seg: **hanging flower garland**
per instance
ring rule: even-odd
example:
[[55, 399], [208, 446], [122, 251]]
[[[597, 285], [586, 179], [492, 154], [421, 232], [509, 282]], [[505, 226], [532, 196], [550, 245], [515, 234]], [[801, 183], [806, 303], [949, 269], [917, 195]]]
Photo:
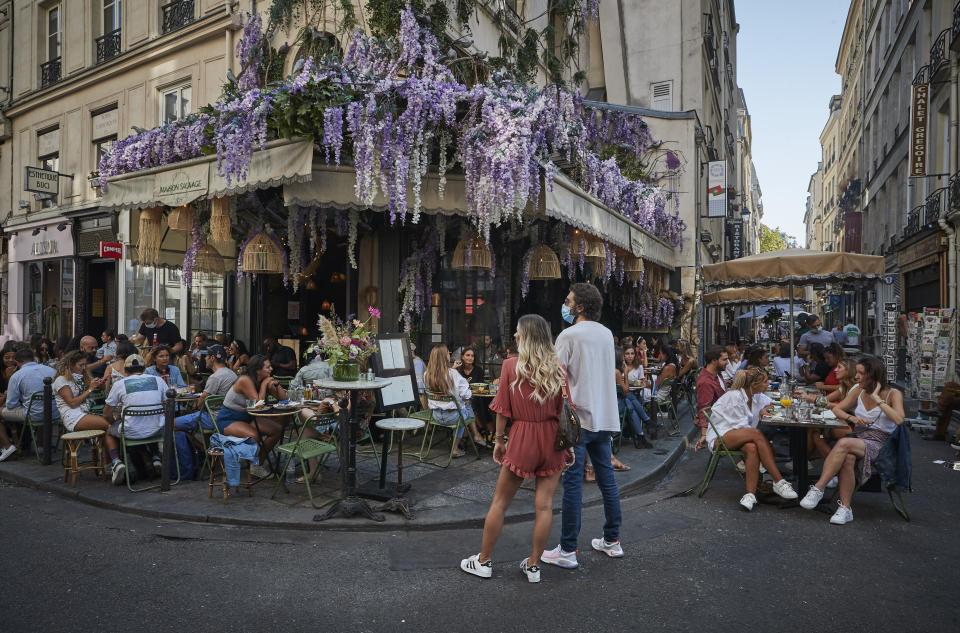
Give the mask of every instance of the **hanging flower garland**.
[[191, 231], [191, 241], [185, 252], [182, 273], [184, 283], [186, 287], [190, 287], [192, 284], [193, 273], [196, 266], [197, 255], [202, 244], [202, 236], [200, 230], [200, 223], [198, 215], [195, 213], [193, 225]]
[[305, 220], [306, 210], [300, 207], [295, 207], [289, 210], [287, 217], [287, 244], [291, 256], [289, 266], [292, 283], [293, 292], [298, 292], [300, 281], [300, 275], [303, 264], [303, 244], [302, 239], [304, 234], [303, 225]]
[[349, 212], [348, 243], [348, 257], [351, 268], [357, 269], [356, 251], [356, 245], [358, 234], [359, 212], [352, 208]]

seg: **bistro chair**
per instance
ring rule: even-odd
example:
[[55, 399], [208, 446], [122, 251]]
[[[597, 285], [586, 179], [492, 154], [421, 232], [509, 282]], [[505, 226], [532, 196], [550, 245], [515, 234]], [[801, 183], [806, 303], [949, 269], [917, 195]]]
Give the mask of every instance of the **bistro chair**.
[[[64, 465], [64, 484], [72, 474], [71, 486], [75, 488], [79, 473], [83, 470], [93, 470], [101, 479], [105, 476], [104, 440], [106, 432], [102, 430], [83, 430], [62, 434], [60, 438], [65, 444], [64, 454], [67, 456]], [[80, 462], [79, 457], [80, 446], [86, 442], [91, 442], [91, 462]]]
[[724, 443], [722, 438], [712, 423], [711, 417], [712, 409], [710, 406], [703, 409], [704, 416], [712, 430], [717, 434], [716, 447], [713, 451], [705, 473], [704, 478], [699, 488], [698, 497], [702, 497], [706, 492], [713, 477], [721, 456], [725, 455], [729, 458], [740, 478], [744, 481], [745, 477], [737, 468], [737, 460], [745, 458], [745, 452], [737, 450], [729, 450]]
[[658, 416], [662, 413], [668, 414], [668, 418], [672, 420], [672, 425], [673, 429], [669, 435], [676, 436], [680, 434], [679, 418], [674, 397], [674, 392], [677, 385], [675, 377], [670, 377], [663, 380], [657, 387], [657, 392], [653, 399], [656, 406], [656, 412]]
[[[149, 417], [165, 414], [164, 405], [132, 405], [123, 408], [121, 413], [122, 423], [120, 427], [120, 436], [123, 462], [126, 466], [125, 475], [128, 489], [133, 492], [138, 492], [158, 488], [161, 484], [156, 484], [139, 488], [133, 488], [130, 478], [130, 469], [132, 464], [128, 458], [128, 447], [142, 446], [164, 442], [162, 430], [148, 438], [135, 439], [126, 437], [125, 429], [127, 422], [137, 418]], [[171, 486], [180, 482], [180, 471], [176, 448], [176, 442], [172, 442], [173, 455], [169, 456], [176, 465], [177, 476], [175, 481], [171, 481]]]
[[[204, 461], [199, 471], [201, 474], [204, 468], [212, 468], [210, 451], [209, 438], [212, 434], [223, 431], [217, 423], [217, 417], [224, 400], [224, 396], [211, 396], [205, 398], [200, 418], [198, 419], [197, 428], [204, 457]], [[202, 421], [203, 413], [206, 413], [213, 422], [214, 429], [204, 428]]]
[[[318, 439], [303, 437], [304, 430], [309, 426], [318, 426], [332, 424], [337, 421], [338, 414], [334, 413], [316, 415], [311, 419], [309, 424], [301, 424], [295, 441], [278, 445], [276, 449], [280, 454], [287, 456], [280, 469], [281, 473], [285, 472], [292, 459], [297, 459], [300, 464], [309, 499], [314, 508], [319, 508], [329, 504], [332, 500], [318, 506], [315, 502], [312, 492], [311, 485], [319, 474], [320, 467], [330, 454], [337, 452], [338, 448], [334, 443], [324, 442]], [[308, 460], [314, 458], [318, 460], [317, 468], [311, 477], [306, 476], [309, 471]], [[275, 497], [282, 482], [278, 477], [271, 498]]]
[[[458, 415], [457, 422], [450, 424], [438, 421], [434, 417], [431, 410], [430, 418], [426, 421], [426, 426], [420, 452], [418, 456], [421, 462], [425, 462], [445, 468], [452, 462], [457, 445], [461, 427], [464, 431], [464, 435], [468, 438], [471, 447], [477, 459], [479, 459], [479, 452], [468, 428], [469, 421], [463, 417], [463, 413], [456, 398], [452, 395], [434, 392], [427, 390], [427, 399], [439, 402], [453, 402]], [[443, 464], [425, 459], [433, 447], [433, 438], [437, 428], [444, 429], [450, 431], [452, 436], [450, 450], [446, 462]]]
[[[39, 408], [42, 412], [43, 404], [43, 392], [37, 392], [32, 395], [26, 406], [26, 412], [24, 421], [21, 426], [18, 442], [18, 446], [23, 450], [26, 434], [29, 430], [35, 456], [38, 462], [42, 462], [42, 458], [38, 438], [44, 425], [43, 414], [37, 415], [31, 413], [34, 407]], [[51, 427], [57, 432], [61, 427], [61, 423], [59, 419], [55, 419]], [[52, 414], [56, 405], [55, 402], [51, 404]], [[50, 443], [54, 446], [59, 443], [59, 438], [57, 443]]]
[[691, 409], [694, 409], [696, 404], [696, 393], [695, 388], [701, 369], [697, 368], [688, 372], [683, 385], [683, 392]]
[[[210, 447], [206, 452], [210, 470], [208, 488], [208, 499], [212, 498], [213, 490], [215, 486], [222, 486], [223, 503], [226, 503], [228, 496], [229, 488], [223, 458], [224, 454], [222, 448]], [[246, 486], [249, 498], [253, 496], [253, 487], [252, 476], [249, 468], [246, 468], [246, 481], [241, 481], [237, 489], [241, 486]], [[221, 477], [217, 480], [216, 475]]]

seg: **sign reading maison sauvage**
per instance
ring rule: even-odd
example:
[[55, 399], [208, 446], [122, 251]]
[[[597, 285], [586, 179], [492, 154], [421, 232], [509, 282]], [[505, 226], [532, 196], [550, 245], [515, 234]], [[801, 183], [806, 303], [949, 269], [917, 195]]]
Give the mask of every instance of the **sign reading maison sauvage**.
[[154, 177], [154, 198], [158, 201], [169, 206], [178, 206], [189, 202], [205, 194], [208, 190], [209, 166], [204, 164], [158, 173]]

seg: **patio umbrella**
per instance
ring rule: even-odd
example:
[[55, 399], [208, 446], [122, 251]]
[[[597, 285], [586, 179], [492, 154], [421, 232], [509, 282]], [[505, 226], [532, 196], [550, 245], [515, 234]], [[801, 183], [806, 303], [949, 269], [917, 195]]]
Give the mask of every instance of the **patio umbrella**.
[[793, 304], [794, 286], [818, 283], [881, 279], [884, 274], [884, 258], [880, 256], [863, 255], [854, 253], [819, 251], [804, 249], [783, 249], [705, 266], [702, 270], [705, 286], [709, 290], [737, 287], [787, 287], [790, 307], [791, 376], [795, 376], [792, 349], [795, 329]]

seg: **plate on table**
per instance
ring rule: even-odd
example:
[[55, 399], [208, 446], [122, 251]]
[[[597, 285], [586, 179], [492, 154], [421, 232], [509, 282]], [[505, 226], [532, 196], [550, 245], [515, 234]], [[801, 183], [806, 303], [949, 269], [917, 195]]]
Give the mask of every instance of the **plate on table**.
[[246, 409], [247, 412], [254, 415], [259, 414], [268, 413], [272, 411], [273, 407], [266, 405], [260, 405], [262, 406], [248, 407]]

